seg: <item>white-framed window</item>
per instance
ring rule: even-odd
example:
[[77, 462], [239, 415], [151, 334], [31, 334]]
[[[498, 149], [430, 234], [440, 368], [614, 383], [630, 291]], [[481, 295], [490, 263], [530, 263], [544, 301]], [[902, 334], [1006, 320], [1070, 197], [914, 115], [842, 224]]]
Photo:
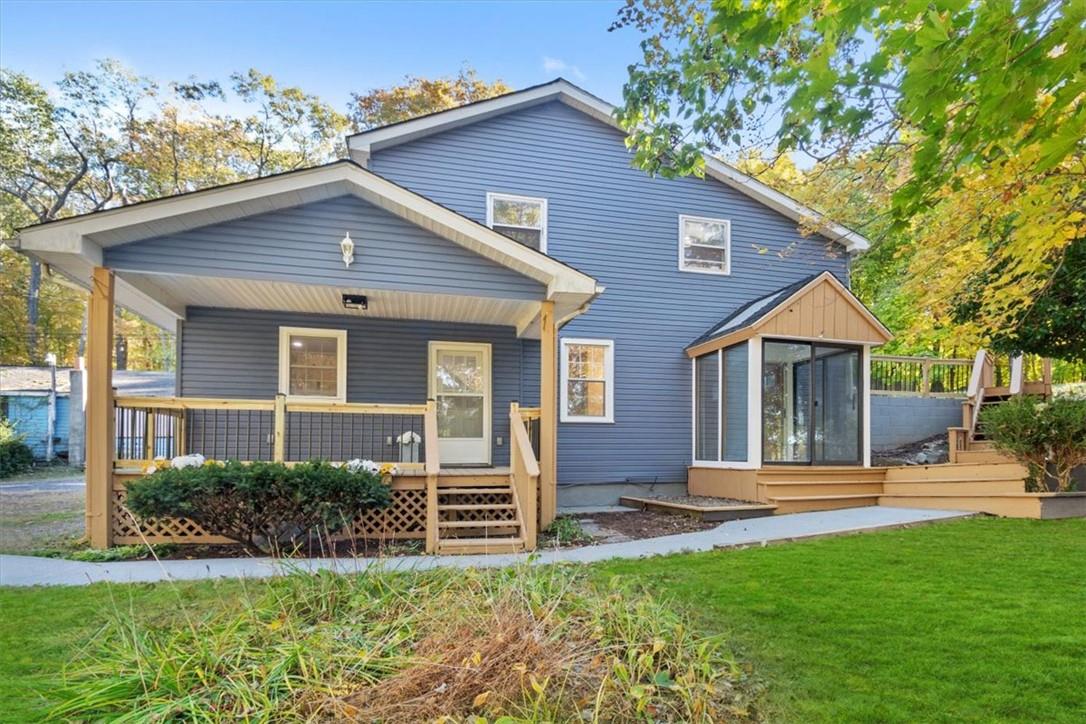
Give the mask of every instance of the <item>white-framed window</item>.
[[346, 352], [347, 330], [297, 327], [279, 327], [279, 392], [294, 400], [346, 401]]
[[560, 342], [560, 417], [562, 422], [595, 422], [610, 423], [614, 421], [614, 345], [612, 340], [594, 339], [562, 338]]
[[686, 215], [679, 215], [679, 271], [726, 275], [730, 273], [731, 221], [724, 219], [718, 219]]
[[487, 226], [526, 245], [543, 252], [547, 250], [547, 199], [496, 193], [487, 193]]

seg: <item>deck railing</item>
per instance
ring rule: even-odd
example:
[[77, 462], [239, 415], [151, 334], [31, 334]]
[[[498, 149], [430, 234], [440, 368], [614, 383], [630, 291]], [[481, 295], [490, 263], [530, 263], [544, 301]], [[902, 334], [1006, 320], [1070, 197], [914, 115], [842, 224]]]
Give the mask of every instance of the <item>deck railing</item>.
[[510, 405], [510, 452], [511, 486], [514, 502], [517, 508], [518, 522], [522, 531], [526, 549], [531, 550], [535, 548], [538, 519], [538, 483], [540, 472], [536, 455], [533, 451], [525, 420], [533, 419], [531, 411], [523, 410], [515, 402]]
[[421, 469], [426, 460], [425, 427], [426, 404], [386, 404], [291, 402], [281, 395], [272, 400], [253, 400], [173, 397], [115, 397], [115, 460], [118, 467], [142, 465], [154, 458], [199, 453], [210, 459], [258, 460], [288, 462], [320, 459], [341, 462], [356, 458], [393, 463], [405, 469]]
[[966, 359], [873, 355], [871, 359], [871, 391], [878, 394], [944, 397], [965, 397], [969, 385], [972, 360]]

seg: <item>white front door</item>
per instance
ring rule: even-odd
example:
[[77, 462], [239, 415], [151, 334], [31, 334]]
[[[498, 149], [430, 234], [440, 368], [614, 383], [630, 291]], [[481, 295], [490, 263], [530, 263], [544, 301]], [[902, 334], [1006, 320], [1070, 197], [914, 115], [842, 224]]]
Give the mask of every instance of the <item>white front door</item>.
[[429, 347], [429, 395], [436, 401], [440, 459], [441, 465], [460, 464], [489, 465], [491, 461], [491, 350], [490, 344], [431, 341]]

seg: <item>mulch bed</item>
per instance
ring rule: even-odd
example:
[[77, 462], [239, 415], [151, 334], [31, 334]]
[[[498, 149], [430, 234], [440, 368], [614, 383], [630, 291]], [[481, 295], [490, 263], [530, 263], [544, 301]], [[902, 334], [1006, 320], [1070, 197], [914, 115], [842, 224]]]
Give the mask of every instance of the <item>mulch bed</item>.
[[644, 539], [693, 532], [697, 532], [717, 527], [720, 523], [703, 521], [690, 516], [661, 513], [649, 511], [633, 511], [629, 512], [612, 512], [578, 515], [578, 520], [590, 521], [600, 527], [617, 532], [631, 539]]
[[686, 496], [651, 496], [652, 500], [709, 508], [714, 508], [724, 506], [745, 506], [754, 504], [750, 501], [718, 497], [685, 495]]

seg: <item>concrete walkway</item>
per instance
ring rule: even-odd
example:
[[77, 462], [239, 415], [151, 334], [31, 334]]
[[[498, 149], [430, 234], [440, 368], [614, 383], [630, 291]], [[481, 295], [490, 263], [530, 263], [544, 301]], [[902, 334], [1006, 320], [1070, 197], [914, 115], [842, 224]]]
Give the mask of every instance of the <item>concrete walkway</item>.
[[[497, 567], [524, 561], [529, 554], [496, 554], [465, 556], [411, 556], [380, 558], [296, 559], [247, 558], [90, 563], [66, 560], [4, 555], [0, 556], [0, 586], [81, 585], [105, 581], [118, 583], [225, 578], [262, 578], [294, 571], [334, 570], [346, 573], [359, 573], [374, 565], [394, 570], [423, 570], [438, 567]], [[617, 558], [637, 558], [656, 555], [707, 550], [881, 529], [969, 516], [973, 513], [872, 506], [868, 507], [785, 515], [726, 522], [715, 528], [699, 532], [578, 548], [541, 550], [533, 554], [537, 563], [573, 562], [585, 563]]]

